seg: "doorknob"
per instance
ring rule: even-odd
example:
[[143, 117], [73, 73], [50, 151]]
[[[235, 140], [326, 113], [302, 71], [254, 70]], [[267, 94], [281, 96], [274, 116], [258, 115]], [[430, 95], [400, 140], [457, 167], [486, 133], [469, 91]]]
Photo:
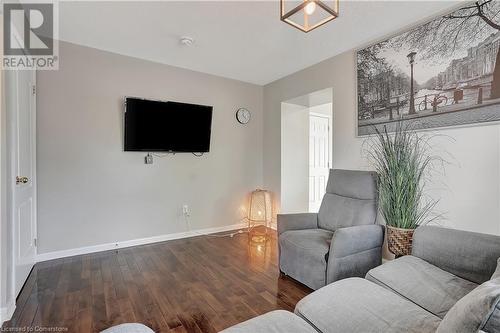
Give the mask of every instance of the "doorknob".
[[24, 177], [16, 176], [16, 185], [18, 185], [22, 183], [23, 184], [24, 184], [28, 183], [29, 179], [28, 177], [22, 176]]

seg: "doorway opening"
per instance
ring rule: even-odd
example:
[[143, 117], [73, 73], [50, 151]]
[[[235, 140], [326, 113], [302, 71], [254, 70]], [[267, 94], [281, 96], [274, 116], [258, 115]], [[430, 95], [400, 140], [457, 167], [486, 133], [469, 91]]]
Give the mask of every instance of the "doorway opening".
[[281, 212], [286, 213], [309, 212], [318, 212], [326, 187], [329, 171], [332, 166], [333, 146], [333, 111], [332, 107], [333, 97], [333, 90], [329, 88], [281, 102]]

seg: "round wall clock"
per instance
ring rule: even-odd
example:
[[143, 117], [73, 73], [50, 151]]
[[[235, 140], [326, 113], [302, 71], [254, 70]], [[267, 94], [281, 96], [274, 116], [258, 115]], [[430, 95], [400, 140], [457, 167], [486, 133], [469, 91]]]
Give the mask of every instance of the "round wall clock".
[[244, 108], [239, 108], [236, 112], [236, 118], [238, 122], [242, 124], [246, 124], [250, 121], [251, 115], [250, 111]]

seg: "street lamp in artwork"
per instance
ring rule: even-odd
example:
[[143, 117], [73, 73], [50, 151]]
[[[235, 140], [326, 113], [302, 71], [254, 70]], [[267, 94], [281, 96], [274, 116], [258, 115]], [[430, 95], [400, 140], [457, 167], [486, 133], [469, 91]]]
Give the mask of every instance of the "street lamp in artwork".
[[413, 51], [407, 55], [411, 68], [410, 84], [409, 109], [409, 114], [416, 114], [415, 108], [414, 93], [414, 89], [413, 80], [414, 82], [413, 75], [413, 69], [415, 58], [416, 52]]

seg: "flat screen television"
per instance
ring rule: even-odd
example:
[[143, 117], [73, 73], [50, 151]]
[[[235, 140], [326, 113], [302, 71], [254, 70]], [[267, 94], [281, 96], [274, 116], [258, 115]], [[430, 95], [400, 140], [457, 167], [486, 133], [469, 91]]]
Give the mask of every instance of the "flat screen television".
[[200, 153], [209, 152], [210, 144], [212, 115], [213, 107], [186, 103], [157, 101], [137, 98], [126, 98], [125, 119], [124, 131], [125, 135], [124, 146], [124, 151], [170, 152], [187, 152]]

